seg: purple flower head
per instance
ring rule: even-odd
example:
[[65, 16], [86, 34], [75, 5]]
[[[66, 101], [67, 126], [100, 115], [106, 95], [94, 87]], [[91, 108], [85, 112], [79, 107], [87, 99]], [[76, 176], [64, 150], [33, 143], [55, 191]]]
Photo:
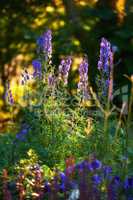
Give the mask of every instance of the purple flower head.
[[96, 174], [92, 176], [92, 182], [97, 185], [101, 183], [102, 181], [101, 175], [100, 177], [98, 174]]
[[41, 63], [40, 61], [36, 59], [37, 60], [33, 60], [32, 63], [34, 70], [33, 77], [35, 77], [39, 76], [40, 77], [42, 72], [42, 68]]
[[51, 58], [52, 54], [52, 34], [51, 30], [47, 30], [46, 32], [37, 39], [37, 43], [39, 47], [39, 49], [45, 53], [46, 59], [49, 58]]
[[95, 160], [91, 162], [91, 165], [94, 170], [99, 169], [101, 169], [102, 165], [102, 164], [99, 160], [95, 159]]
[[80, 63], [79, 70], [80, 77], [85, 78], [88, 76], [88, 64], [87, 59], [82, 59], [84, 60]]
[[67, 57], [66, 59], [61, 60], [61, 64], [59, 66], [59, 77], [63, 80], [65, 85], [68, 83], [68, 77], [70, 69], [72, 62], [72, 61], [71, 57]]
[[126, 179], [124, 183], [124, 188], [127, 189], [133, 189], [133, 177], [130, 177]]
[[[113, 79], [112, 75], [113, 65], [113, 55], [114, 53], [111, 46], [110, 42], [104, 38], [101, 39], [100, 48], [100, 55], [98, 63], [98, 69], [101, 73], [100, 74], [100, 79], [102, 84], [100, 88], [99, 89], [101, 93], [100, 95], [103, 96], [108, 96], [109, 94], [109, 98], [110, 100], [112, 99], [113, 85]], [[108, 91], [109, 89], [109, 93]], [[98, 86], [99, 88], [99, 85]]]

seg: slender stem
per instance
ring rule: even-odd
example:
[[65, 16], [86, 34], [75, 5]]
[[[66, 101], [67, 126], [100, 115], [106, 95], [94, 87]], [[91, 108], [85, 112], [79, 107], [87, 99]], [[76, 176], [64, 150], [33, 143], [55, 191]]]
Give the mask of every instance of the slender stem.
[[[126, 124], [126, 150], [125, 154], [126, 152], [126, 157], [128, 157], [128, 153], [129, 141], [129, 130], [131, 123], [130, 125], [131, 121], [132, 108], [133, 100], [133, 74], [131, 77], [131, 93], [129, 103], [128, 116]], [[127, 166], [126, 167], [128, 170]]]

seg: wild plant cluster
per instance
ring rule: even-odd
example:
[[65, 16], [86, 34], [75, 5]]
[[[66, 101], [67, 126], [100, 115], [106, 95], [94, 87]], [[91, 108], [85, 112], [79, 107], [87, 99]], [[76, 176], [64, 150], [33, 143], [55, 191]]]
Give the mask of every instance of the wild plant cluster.
[[[21, 125], [16, 135], [12, 141], [11, 154], [9, 151], [9, 161], [7, 164], [8, 169], [3, 169], [2, 180], [2, 198], [6, 200], [15, 199], [49, 199], [53, 200], [60, 199], [77, 200], [75, 199], [92, 200], [102, 200], [133, 199], [133, 193], [132, 154], [130, 146], [130, 138], [129, 131], [131, 119], [132, 94], [130, 98], [127, 118], [124, 125], [122, 120], [124, 105], [123, 105], [120, 113], [116, 115], [116, 108], [113, 103], [113, 83], [114, 57], [115, 51], [109, 41], [104, 38], [101, 39], [100, 48], [100, 54], [98, 62], [98, 74], [96, 78], [97, 92], [94, 91], [88, 80], [88, 71], [89, 65], [88, 58], [84, 56], [78, 68], [79, 78], [75, 95], [71, 95], [69, 88], [69, 74], [71, 70], [73, 62], [72, 55], [62, 59], [57, 70], [52, 61], [52, 34], [50, 29], [37, 39], [37, 58], [32, 61], [33, 73], [29, 73], [27, 68], [23, 71], [20, 82], [24, 86], [25, 92], [23, 99], [24, 104], [21, 108], [22, 116]], [[15, 107], [16, 104], [11, 91], [10, 84], [8, 84], [6, 97], [10, 106]], [[93, 102], [94, 107], [88, 107], [89, 102]], [[9, 179], [8, 172], [12, 174]], [[13, 168], [8, 167], [12, 163]], [[133, 86], [133, 81], [131, 76], [131, 82]]]

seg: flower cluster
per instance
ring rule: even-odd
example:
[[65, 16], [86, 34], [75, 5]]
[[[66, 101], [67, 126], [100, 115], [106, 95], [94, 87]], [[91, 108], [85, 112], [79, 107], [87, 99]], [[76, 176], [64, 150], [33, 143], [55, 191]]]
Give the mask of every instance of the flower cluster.
[[21, 81], [21, 85], [25, 85], [26, 84], [29, 79], [30, 81], [30, 75], [27, 70], [28, 69], [24, 69], [23, 73], [21, 74], [22, 78]]
[[[66, 160], [66, 169], [64, 172], [56, 171], [56, 175], [50, 182], [46, 181], [44, 185], [45, 191], [49, 196], [50, 198], [51, 194], [51, 193], [55, 192], [58, 198], [59, 193], [64, 193], [64, 197], [66, 197], [69, 199], [74, 199], [74, 200], [78, 199], [85, 200], [100, 199], [102, 198], [110, 200], [114, 200], [121, 199], [123, 195], [123, 197], [132, 199], [133, 197], [132, 190], [133, 192], [133, 177], [127, 178], [126, 178], [124, 182], [121, 180], [119, 176], [117, 176], [113, 175], [111, 167], [103, 165], [102, 162], [95, 158], [95, 156], [92, 156], [92, 157], [81, 162], [75, 165], [75, 161], [73, 157], [70, 157], [70, 158]], [[54, 191], [53, 189], [54, 186]], [[105, 188], [104, 190], [102, 189]]]
[[68, 57], [68, 58], [61, 60], [61, 62], [59, 66], [59, 78], [62, 79], [65, 85], [68, 83], [68, 77], [70, 69], [72, 62], [72, 61], [71, 57]]
[[33, 77], [37, 77], [38, 76], [40, 78], [42, 74], [42, 66], [41, 62], [37, 59], [35, 60], [33, 60], [32, 63], [34, 69], [33, 76]]
[[109, 73], [110, 62], [111, 50], [111, 46], [110, 42], [109, 42], [104, 38], [101, 39], [100, 48], [100, 58], [98, 62], [98, 69], [101, 70], [107, 74]]
[[[19, 173], [16, 184], [16, 188], [19, 192], [19, 198], [24, 199], [28, 196], [27, 192], [30, 191], [29, 196], [36, 199], [42, 199], [45, 197], [49, 199], [58, 199], [61, 195], [65, 199], [72, 199], [76, 200], [81, 199], [81, 200], [104, 199], [111, 200], [124, 199], [133, 199], [133, 177], [127, 177], [123, 182], [119, 176], [112, 175], [112, 167], [103, 165], [102, 162], [95, 158], [95, 156], [92, 156], [87, 159], [79, 163], [75, 164], [75, 161], [73, 157], [68, 158], [66, 161], [66, 168], [64, 172], [59, 171], [55, 168], [54, 175], [51, 179], [45, 179], [43, 171], [38, 164], [31, 165], [28, 172], [24, 173]], [[26, 180], [29, 186], [26, 189]], [[29, 189], [30, 186], [30, 190]]]
[[8, 103], [11, 105], [15, 104], [14, 103], [14, 100], [10, 86], [9, 81], [7, 84], [7, 88], [5, 98], [7, 98]]
[[47, 30], [46, 32], [37, 39], [37, 44], [39, 47], [39, 53], [41, 51], [45, 54], [45, 58], [46, 60], [51, 58], [52, 54], [52, 34], [51, 30]]
[[55, 76], [51, 73], [48, 75], [48, 84], [49, 86], [53, 86], [55, 84], [56, 80]]
[[78, 85], [78, 90], [82, 93], [83, 99], [87, 99], [89, 98], [88, 85], [88, 62], [86, 58], [84, 58], [80, 64], [79, 69], [79, 77], [80, 79]]
[[[112, 50], [110, 42], [104, 38], [101, 39], [100, 48], [100, 57], [98, 63], [98, 69], [100, 72], [100, 77], [98, 81], [98, 88], [100, 85], [101, 92], [101, 96], [107, 96], [109, 92], [110, 99], [112, 98], [113, 86], [113, 81], [111, 75], [113, 74], [111, 74], [113, 70], [113, 50]], [[110, 86], [110, 90], [109, 88]]]

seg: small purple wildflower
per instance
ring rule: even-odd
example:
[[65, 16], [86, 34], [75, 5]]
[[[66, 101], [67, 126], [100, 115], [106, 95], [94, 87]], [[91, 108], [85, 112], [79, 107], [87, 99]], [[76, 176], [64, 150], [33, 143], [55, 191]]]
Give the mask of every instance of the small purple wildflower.
[[92, 176], [92, 181], [95, 185], [99, 185], [102, 181], [101, 175], [100, 177], [98, 174], [96, 174]]
[[99, 160], [95, 159], [95, 160], [91, 162], [91, 165], [94, 170], [99, 169], [101, 169], [102, 165], [102, 164]]
[[48, 79], [48, 84], [49, 86], [53, 86], [55, 83], [55, 78], [53, 74], [49, 74]]
[[70, 69], [72, 62], [72, 61], [71, 57], [67, 57], [66, 59], [61, 60], [61, 64], [59, 66], [59, 78], [63, 80], [65, 85], [67, 85], [68, 81], [68, 77]]

